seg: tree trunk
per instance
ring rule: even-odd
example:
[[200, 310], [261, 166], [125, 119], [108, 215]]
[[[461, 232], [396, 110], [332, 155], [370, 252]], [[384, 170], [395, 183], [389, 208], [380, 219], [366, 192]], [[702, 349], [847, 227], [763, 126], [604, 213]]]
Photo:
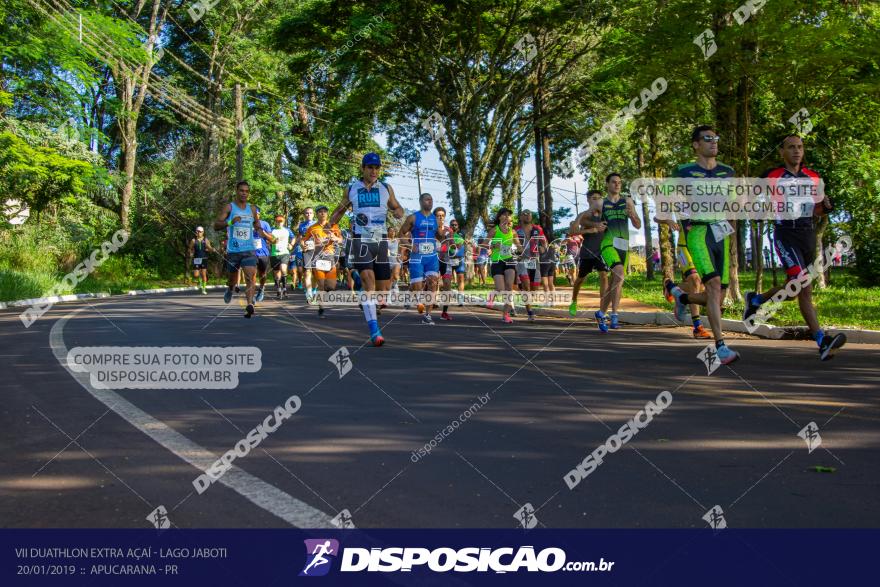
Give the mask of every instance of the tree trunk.
[[[643, 225], [645, 241], [646, 279], [650, 281], [654, 281], [654, 268], [651, 259], [653, 254], [652, 236], [650, 214], [647, 198], [643, 198], [642, 203], [642, 207]], [[637, 144], [637, 154], [636, 163], [639, 178], [643, 176], [644, 156], [640, 140]]]
[[829, 223], [828, 215], [821, 216], [816, 226], [816, 263], [821, 269], [817, 274], [814, 286], [819, 289], [825, 289], [828, 284], [826, 277], [826, 272], [831, 267], [824, 267], [823, 240], [824, 235]]
[[[536, 171], [537, 205], [537, 212], [539, 216], [544, 207], [544, 196], [543, 165], [542, 161], [543, 157], [543, 147], [540, 128], [537, 125], [534, 130], [535, 137], [534, 144], [534, 152]], [[536, 109], [539, 107], [536, 101]]]
[[752, 256], [755, 269], [755, 291], [760, 292], [764, 291], [763, 282], [764, 257], [763, 252], [764, 241], [763, 238], [763, 221], [756, 221], [752, 233]]
[[550, 236], [554, 233], [553, 220], [553, 200], [551, 184], [552, 178], [550, 147], [550, 140], [546, 128], [541, 128], [543, 153], [542, 154], [542, 170], [544, 182], [544, 207], [542, 216], [544, 220], [542, 226], [546, 235]]

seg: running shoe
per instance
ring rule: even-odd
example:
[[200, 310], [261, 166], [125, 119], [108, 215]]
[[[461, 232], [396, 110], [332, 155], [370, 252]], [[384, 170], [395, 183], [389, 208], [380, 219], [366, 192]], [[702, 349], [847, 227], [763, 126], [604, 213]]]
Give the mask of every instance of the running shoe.
[[383, 345], [385, 341], [384, 337], [382, 336], [381, 331], [377, 329], [377, 331], [370, 336], [370, 340], [373, 345], [374, 346], [378, 347]]
[[528, 320], [530, 322], [534, 322], [535, 320], [535, 315], [533, 311], [529, 310], [528, 312], [527, 310]]
[[713, 334], [709, 331], [702, 325], [694, 328], [692, 334], [695, 339], [713, 339]]
[[756, 313], [760, 307], [760, 304], [753, 304], [753, 300], [758, 294], [755, 292], [747, 292], [745, 298], [745, 306], [742, 318], [743, 322], [747, 321], [750, 317]]
[[672, 295], [669, 290], [666, 286], [668, 280], [663, 283], [662, 287], [664, 296], [669, 303], [674, 303], [675, 299]]
[[575, 317], [576, 317], [577, 313], [577, 301], [572, 301], [570, 305], [569, 306], [569, 312], [570, 316]]
[[240, 293], [240, 289], [239, 285], [235, 285], [234, 289], [235, 293]]
[[254, 308], [253, 304], [247, 304], [246, 309], [245, 318], [250, 318], [253, 316], [254, 312]]
[[224, 294], [224, 302], [228, 305], [231, 301], [233, 293], [233, 291], [227, 288]]
[[425, 311], [425, 305], [421, 303], [419, 303], [417, 307], [418, 312], [419, 314], [423, 314]]
[[446, 321], [451, 321], [452, 319], [450, 315], [446, 312], [442, 312], [441, 315], [441, 319], [442, 319]]
[[675, 304], [674, 314], [676, 319], [681, 322], [685, 321], [687, 309], [685, 305], [680, 302], [680, 298], [684, 293], [675, 283], [670, 280], [667, 280], [664, 285], [665, 290], [671, 295], [673, 296]]
[[325, 310], [323, 307], [319, 307], [318, 312], [318, 316], [319, 318], [324, 319], [326, 318], [325, 314]]
[[610, 328], [613, 329], [619, 329], [620, 327], [618, 316], [617, 314], [611, 314], [610, 317]]
[[721, 346], [717, 347], [716, 352], [718, 358], [723, 365], [731, 364], [740, 358], [739, 353], [730, 349], [726, 344], [722, 344]]
[[594, 315], [595, 319], [597, 320], [597, 324], [600, 332], [604, 333], [608, 333], [608, 327], [606, 323], [606, 319], [604, 315], [603, 315], [601, 311], [597, 311]]
[[829, 335], [825, 334], [820, 342], [819, 347], [820, 360], [825, 361], [832, 359], [837, 349], [838, 349], [844, 346], [846, 342], [846, 336], [841, 333], [832, 337]]
[[503, 316], [503, 322], [507, 324], [511, 324], [514, 322], [513, 321], [509, 313], [505, 312]]
[[255, 297], [255, 301], [258, 302], [262, 302], [264, 299], [265, 294], [264, 292], [264, 288], [259, 288]]
[[202, 295], [207, 295], [206, 287], [202, 287], [201, 291]]
[[421, 324], [428, 325], [435, 325], [434, 321], [433, 320], [430, 315], [431, 314], [425, 314], [423, 318], [422, 319]]

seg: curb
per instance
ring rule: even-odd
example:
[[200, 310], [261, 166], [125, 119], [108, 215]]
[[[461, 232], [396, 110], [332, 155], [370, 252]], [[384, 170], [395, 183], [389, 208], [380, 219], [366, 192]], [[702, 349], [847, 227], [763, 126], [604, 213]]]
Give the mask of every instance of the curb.
[[[161, 288], [146, 290], [131, 290], [124, 294], [120, 294], [130, 296], [163, 293], [168, 293], [188, 291], [200, 291], [201, 288], [194, 286], [186, 286], [188, 287], [166, 288]], [[209, 290], [214, 289], [225, 289], [227, 285], [212, 285], [205, 288]]]
[[[5, 309], [15, 307], [24, 307], [37, 305], [52, 304], [77, 301], [85, 299], [105, 298], [160, 293], [168, 293], [186, 291], [198, 291], [201, 289], [196, 286], [187, 286], [189, 287], [171, 288], [162, 288], [147, 290], [133, 290], [129, 291], [125, 294], [112, 295], [106, 292], [76, 294], [19, 300], [4, 302], [0, 302], [0, 309]], [[205, 289], [221, 289], [227, 287], [224, 285], [211, 285]]]
[[4, 309], [12, 307], [23, 307], [36, 305], [51, 304], [74, 301], [85, 299], [104, 298], [111, 297], [111, 294], [104, 292], [96, 293], [74, 294], [68, 294], [60, 296], [53, 296], [42, 298], [37, 298], [11, 301], [7, 302], [0, 302], [0, 309]]
[[[809, 340], [809, 332], [806, 326], [793, 326], [783, 327], [760, 325], [751, 333], [742, 321], [729, 319], [722, 319], [722, 327], [725, 332], [732, 332], [754, 336], [771, 340]], [[672, 312], [645, 312], [621, 311], [617, 314], [621, 322], [628, 324], [685, 327], [691, 324], [676, 321]], [[842, 333], [846, 335], [848, 344], [880, 344], [880, 331], [875, 330], [855, 329], [829, 328], [825, 331], [830, 334]], [[534, 308], [535, 315], [539, 315], [567, 318], [572, 318], [567, 310], [543, 308]], [[594, 312], [590, 311], [578, 310], [576, 318], [584, 318], [592, 320]], [[483, 304], [484, 308], [500, 312], [499, 308], [489, 308]]]

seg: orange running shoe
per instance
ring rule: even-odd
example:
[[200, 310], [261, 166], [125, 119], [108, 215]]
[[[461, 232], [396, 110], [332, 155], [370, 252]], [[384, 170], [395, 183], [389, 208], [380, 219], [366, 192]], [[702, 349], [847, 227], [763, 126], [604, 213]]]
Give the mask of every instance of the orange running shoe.
[[693, 330], [693, 337], [696, 339], [713, 339], [713, 334], [709, 331], [702, 325], [701, 325]]

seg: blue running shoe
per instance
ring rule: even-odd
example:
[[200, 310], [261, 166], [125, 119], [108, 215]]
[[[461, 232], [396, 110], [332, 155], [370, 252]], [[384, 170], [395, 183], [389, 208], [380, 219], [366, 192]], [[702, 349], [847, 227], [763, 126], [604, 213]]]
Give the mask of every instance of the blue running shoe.
[[604, 314], [600, 311], [596, 311], [594, 315], [597, 321], [598, 329], [599, 327], [600, 332], [604, 333], [608, 333], [608, 328]]
[[610, 317], [610, 328], [613, 329], [619, 329], [620, 327], [618, 316], [617, 314], [611, 314]]
[[681, 303], [680, 298], [685, 292], [678, 287], [675, 283], [670, 280], [667, 280], [664, 285], [667, 292], [674, 298], [675, 302], [674, 317], [680, 322], [685, 322], [687, 311], [687, 307]]
[[224, 301], [227, 305], [228, 304], [230, 303], [232, 298], [233, 292], [232, 290], [227, 288], [227, 289], [224, 294]]
[[760, 307], [760, 304], [755, 304], [754, 301], [758, 294], [755, 292], [747, 292], [745, 299], [745, 306], [742, 319], [744, 323], [753, 315], [757, 312]]
[[721, 363], [721, 364], [726, 365], [734, 362], [740, 358], [739, 353], [730, 349], [726, 344], [722, 344], [716, 348], [717, 357]]
[[264, 289], [260, 287], [257, 292], [255, 297], [255, 301], [258, 302], [262, 302], [264, 299]]

